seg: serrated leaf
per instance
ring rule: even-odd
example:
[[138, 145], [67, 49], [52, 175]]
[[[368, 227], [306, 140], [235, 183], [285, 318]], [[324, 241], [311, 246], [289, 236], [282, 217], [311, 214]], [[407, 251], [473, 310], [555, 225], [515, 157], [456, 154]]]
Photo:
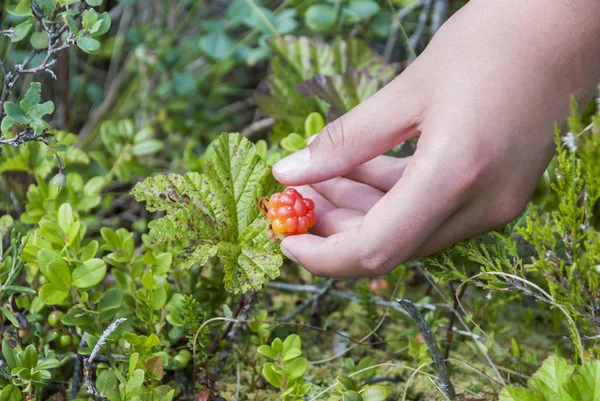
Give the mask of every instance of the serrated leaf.
[[29, 112], [28, 112], [30, 117], [35, 119], [39, 119], [48, 114], [50, 114], [54, 112], [54, 104], [51, 100], [41, 104], [34, 104], [29, 108]]
[[216, 140], [211, 157], [206, 163], [206, 174], [190, 173], [183, 176], [175, 174], [157, 175], [137, 184], [132, 191], [138, 201], [146, 201], [146, 206], [149, 211], [163, 210], [167, 215], [150, 223], [150, 241], [163, 242], [169, 240], [188, 240], [195, 244], [183, 255], [175, 259], [173, 267], [189, 267], [196, 263], [203, 266], [212, 256], [219, 256], [223, 262], [225, 273], [225, 288], [234, 293], [260, 289], [266, 280], [278, 276], [282, 258], [274, 245], [267, 239], [266, 222], [262, 217], [258, 208], [258, 200], [263, 196], [268, 195], [280, 188], [272, 176], [268, 167], [260, 157], [252, 143], [238, 134], [223, 134]]
[[37, 104], [41, 101], [41, 83], [37, 82], [31, 82], [30, 87], [19, 104], [22, 110], [27, 113], [32, 105]]
[[[600, 360], [587, 361], [583, 366], [577, 368], [577, 372], [576, 372], [565, 386], [571, 399], [565, 398], [560, 401], [570, 401], [594, 401], [600, 399]], [[553, 399], [546, 397], [549, 400], [555, 401]]]
[[561, 401], [565, 400], [564, 391], [563, 387], [570, 377], [574, 370], [573, 366], [568, 364], [565, 359], [556, 356], [552, 356], [547, 359], [536, 373], [532, 377], [528, 382], [529, 386], [544, 395], [547, 401]]
[[531, 390], [527, 390], [523, 388], [510, 386], [503, 388], [500, 394], [499, 401], [545, 401], [545, 399], [542, 395]]

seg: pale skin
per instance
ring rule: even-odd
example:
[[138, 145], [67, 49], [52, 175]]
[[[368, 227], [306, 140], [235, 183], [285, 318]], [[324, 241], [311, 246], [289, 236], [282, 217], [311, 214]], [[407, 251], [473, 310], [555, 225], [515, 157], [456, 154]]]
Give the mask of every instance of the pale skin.
[[[339, 119], [327, 125], [307, 148], [280, 161], [273, 168], [274, 175], [283, 184], [296, 187], [304, 195], [314, 200], [318, 217], [311, 234], [287, 237], [280, 243], [283, 253], [315, 275], [327, 277], [377, 276], [387, 273], [401, 263], [442, 250], [460, 241], [508, 223], [521, 213], [554, 153], [554, 123], [562, 124], [569, 113], [569, 98], [574, 95], [581, 106], [590, 101], [600, 80], [600, 1], [593, 0], [472, 0], [440, 29], [424, 52], [403, 72], [383, 89]], [[380, 155], [413, 136], [419, 136], [418, 147], [414, 155], [403, 159]]]

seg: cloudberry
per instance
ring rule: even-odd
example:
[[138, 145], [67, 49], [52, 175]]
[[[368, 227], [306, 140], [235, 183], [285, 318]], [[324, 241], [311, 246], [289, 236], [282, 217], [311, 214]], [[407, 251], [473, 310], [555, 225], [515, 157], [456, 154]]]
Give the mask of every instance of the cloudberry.
[[288, 188], [282, 193], [276, 193], [272, 195], [270, 199], [262, 198], [260, 206], [261, 210], [271, 222], [270, 228], [274, 233], [287, 236], [292, 235], [303, 234], [307, 232], [309, 228], [313, 226], [316, 220], [316, 215], [314, 210], [315, 206], [314, 202], [310, 198], [305, 198], [296, 190], [292, 188]]

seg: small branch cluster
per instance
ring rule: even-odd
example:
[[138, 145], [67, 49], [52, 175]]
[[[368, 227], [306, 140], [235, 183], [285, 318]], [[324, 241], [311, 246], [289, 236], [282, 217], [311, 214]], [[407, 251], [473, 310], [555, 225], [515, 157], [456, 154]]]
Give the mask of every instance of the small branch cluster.
[[[8, 98], [13, 88], [23, 74], [32, 74], [44, 71], [48, 73], [56, 80], [56, 75], [50, 68], [56, 63], [56, 59], [52, 57], [60, 51], [68, 48], [74, 45], [75, 41], [75, 37], [66, 24], [62, 23], [54, 23], [58, 13], [62, 7], [57, 7], [52, 15], [47, 19], [43, 14], [41, 9], [33, 2], [32, 11], [34, 16], [48, 36], [48, 45], [45, 58], [37, 67], [28, 67], [34, 57], [42, 53], [45, 50], [33, 50], [25, 59], [21, 64], [15, 65], [14, 70], [8, 71], [0, 60], [0, 69], [3, 75], [3, 80], [2, 91], [0, 97], [0, 120], [5, 117], [4, 107], [4, 103]], [[0, 31], [0, 34], [11, 37], [15, 32], [11, 29]], [[67, 35], [63, 40], [63, 34], [68, 31]], [[45, 21], [49, 20], [50, 24]]]
[[45, 131], [40, 135], [36, 135], [30, 127], [27, 127], [24, 131], [20, 132], [13, 138], [6, 139], [0, 136], [0, 145], [6, 145], [14, 147], [17, 147], [25, 143], [33, 141], [38, 141], [43, 143], [48, 144], [48, 139], [47, 139], [50, 135]]

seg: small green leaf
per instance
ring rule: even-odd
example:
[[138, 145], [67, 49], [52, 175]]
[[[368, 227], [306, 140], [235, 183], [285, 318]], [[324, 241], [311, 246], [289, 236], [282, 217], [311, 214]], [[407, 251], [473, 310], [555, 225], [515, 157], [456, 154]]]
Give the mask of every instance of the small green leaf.
[[293, 152], [303, 149], [307, 146], [307, 141], [300, 135], [295, 133], [291, 133], [281, 141], [281, 146], [286, 150]]
[[163, 149], [163, 142], [159, 140], [148, 140], [143, 142], [137, 143], [132, 146], [131, 151], [134, 156], [141, 156], [150, 155], [156, 153], [162, 149]]
[[341, 390], [346, 391], [357, 391], [358, 387], [355, 381], [349, 377], [344, 375], [339, 375], [337, 378], [338, 384]]
[[78, 288], [85, 289], [89, 288], [98, 284], [103, 280], [106, 274], [106, 263], [101, 259], [90, 259], [74, 270], [72, 276], [73, 280], [72, 285]]
[[129, 397], [135, 395], [138, 390], [142, 387], [144, 380], [145, 375], [144, 370], [140, 369], [136, 369], [132, 375], [127, 382], [126, 387], [126, 392]]
[[276, 373], [274, 369], [275, 365], [272, 363], [266, 363], [263, 367], [263, 375], [270, 384], [277, 388], [281, 387], [283, 378], [280, 374]]
[[283, 352], [283, 343], [280, 338], [275, 338], [277, 339], [274, 339], [271, 345], [271, 347], [275, 353], [280, 354], [284, 353]]
[[379, 385], [370, 386], [361, 394], [363, 399], [371, 401], [386, 401], [391, 394], [391, 392], [389, 388], [385, 386]]
[[336, 20], [336, 11], [334, 7], [330, 5], [322, 4], [314, 4], [307, 9], [305, 16], [305, 22], [308, 27], [313, 31], [318, 32], [325, 32], [330, 30], [334, 27]]
[[5, 361], [7, 365], [11, 370], [16, 368], [17, 366], [17, 361], [16, 350], [12, 347], [9, 345], [8, 340], [6, 340], [6, 339], [2, 341], [2, 348], [1, 346], [3, 358]]
[[26, 20], [15, 27], [14, 30], [13, 37], [11, 38], [11, 42], [18, 42], [22, 40], [28, 35], [30, 31], [33, 26], [33, 24], [30, 20]]
[[19, 387], [13, 385], [13, 384], [9, 384], [0, 391], [0, 401], [22, 401], [24, 398], [21, 391]]
[[52, 283], [49, 283], [42, 286], [39, 292], [39, 296], [43, 303], [47, 305], [52, 305], [57, 304], [63, 301], [69, 295], [69, 291]]
[[60, 206], [58, 213], [58, 223], [61, 230], [64, 234], [68, 234], [74, 222], [74, 217], [72, 207], [69, 203], [65, 203]]
[[36, 104], [40, 103], [41, 99], [41, 83], [37, 82], [31, 82], [30, 87], [19, 104], [21, 109], [25, 112], [28, 113], [31, 107]]
[[89, 37], [79, 37], [77, 40], [77, 45], [85, 52], [89, 54], [98, 54], [100, 50], [101, 45], [99, 41], [93, 38]]
[[25, 348], [24, 358], [23, 363], [24, 361], [24, 367], [31, 369], [36, 367], [38, 362], [38, 355], [34, 345], [28, 345], [26, 349]]
[[34, 104], [30, 107], [29, 112], [29, 116], [32, 118], [37, 119], [41, 118], [46, 115], [54, 112], [54, 104], [51, 100], [41, 104]]
[[95, 23], [99, 20], [99, 16], [97, 12], [96, 11], [92, 9], [84, 10], [82, 22], [83, 26], [84, 29], [91, 30]]
[[22, 125], [26, 125], [30, 123], [31, 119], [25, 113], [17, 104], [7, 100], [4, 104], [4, 110], [7, 116], [11, 118], [17, 123]]
[[376, 1], [370, 0], [350, 0], [349, 4], [344, 8], [344, 12], [351, 20], [351, 22], [356, 23], [360, 21], [373, 16], [380, 11], [380, 7]]
[[296, 348], [293, 348], [287, 351], [284, 351], [282, 358], [283, 363], [284, 362], [287, 362], [301, 355], [302, 351], [301, 350]]
[[301, 345], [302, 345], [300, 336], [296, 334], [292, 334], [287, 337], [283, 343], [283, 351], [282, 351], [284, 354], [293, 349], [301, 350]]
[[257, 349], [258, 353], [259, 353], [269, 358], [275, 359], [279, 356], [277, 354], [270, 346], [266, 345], [262, 345]]
[[19, 322], [16, 317], [11, 311], [4, 307], [0, 307], [0, 311], [4, 317], [10, 321], [14, 327], [19, 328], [20, 328], [20, 326]]
[[85, 0], [87, 4], [88, 4], [93, 7], [96, 7], [101, 5], [103, 1], [104, 0]]
[[231, 52], [235, 43], [223, 32], [215, 31], [208, 34], [200, 38], [199, 45], [200, 49], [207, 55], [214, 59], [219, 60], [224, 58], [228, 56]]
[[344, 393], [342, 397], [342, 401], [364, 401], [363, 397], [361, 397], [361, 395], [355, 391], [348, 391]]
[[307, 138], [317, 134], [325, 127], [325, 121], [320, 113], [313, 112], [309, 115], [305, 121], [305, 134]]
[[34, 48], [39, 50], [48, 48], [47, 47], [49, 42], [47, 34], [44, 32], [35, 32], [31, 35], [30, 40], [31, 44]]
[[113, 391], [117, 385], [117, 378], [112, 368], [107, 370], [103, 370], [98, 376], [96, 380], [96, 388], [101, 395], [106, 395], [108, 391]]
[[293, 360], [285, 366], [285, 373], [289, 380], [294, 380], [300, 377], [305, 373], [308, 368], [308, 360], [302, 357], [301, 358], [297, 358]]

